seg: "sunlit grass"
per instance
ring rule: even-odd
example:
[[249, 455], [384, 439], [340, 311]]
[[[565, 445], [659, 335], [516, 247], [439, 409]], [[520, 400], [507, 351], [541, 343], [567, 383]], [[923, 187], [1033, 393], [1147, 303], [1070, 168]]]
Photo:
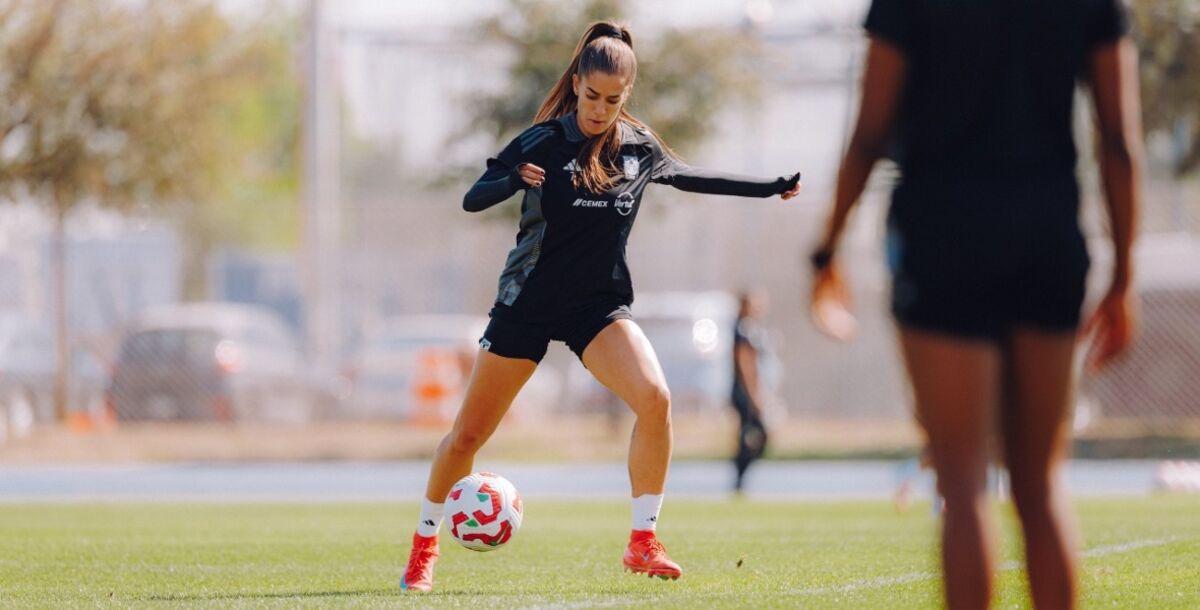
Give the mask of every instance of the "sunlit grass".
[[[934, 608], [940, 599], [934, 542], [936, 522], [924, 505], [898, 515], [889, 503], [760, 502], [668, 500], [659, 534], [686, 574], [676, 583], [623, 574], [619, 562], [629, 523], [625, 503], [552, 502], [528, 499], [525, 525], [509, 546], [492, 553], [471, 553], [444, 537], [434, 594], [419, 596], [401, 594], [397, 587], [416, 510], [412, 504], [201, 504], [137, 503], [0, 505], [0, 607], [152, 607], [156, 608], [303, 607], [611, 607], [638, 606], [675, 607]], [[1157, 497], [1126, 500], [1089, 500], [1078, 503], [1087, 554], [1083, 562], [1084, 607], [1157, 608], [1200, 608], [1200, 497]], [[1004, 536], [1005, 567], [998, 582], [999, 608], [1027, 607], [1018, 541], [1008, 518]]]

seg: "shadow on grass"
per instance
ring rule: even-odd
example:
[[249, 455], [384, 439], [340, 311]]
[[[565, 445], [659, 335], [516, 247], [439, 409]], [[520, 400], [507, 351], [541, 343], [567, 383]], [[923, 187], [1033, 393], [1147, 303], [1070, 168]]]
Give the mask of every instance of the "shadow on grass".
[[209, 601], [251, 599], [327, 598], [377, 596], [392, 596], [400, 594], [397, 589], [389, 588], [379, 589], [347, 590], [341, 591], [268, 592], [260, 592], [197, 594], [164, 594], [141, 596], [134, 598], [146, 601]]
[[[294, 598], [322, 599], [368, 597], [403, 597], [422, 598], [487, 597], [493, 599], [499, 597], [553, 597], [562, 596], [563, 592], [547, 593], [514, 591], [503, 593], [484, 588], [443, 589], [427, 593], [406, 593], [394, 588], [329, 591], [261, 592], [194, 594], [161, 594], [133, 597], [132, 599], [143, 601], [175, 601], [179, 602], [200, 601], [289, 599]], [[631, 602], [638, 599], [655, 600], [668, 591], [657, 593], [632, 591], [618, 587], [602, 587], [586, 592], [578, 592], [586, 597], [603, 596], [620, 596]]]
[[[135, 596], [130, 598], [150, 602], [219, 602], [223, 600], [248, 599], [290, 599], [294, 598], [327, 599], [342, 597], [390, 597], [435, 598], [458, 597], [497, 597], [497, 592], [479, 588], [462, 588], [424, 593], [407, 593], [394, 588], [362, 588], [362, 590], [342, 591], [278, 591], [269, 593], [248, 591], [244, 593], [175, 593], [153, 594], [149, 596]], [[610, 593], [624, 592], [615, 590]]]

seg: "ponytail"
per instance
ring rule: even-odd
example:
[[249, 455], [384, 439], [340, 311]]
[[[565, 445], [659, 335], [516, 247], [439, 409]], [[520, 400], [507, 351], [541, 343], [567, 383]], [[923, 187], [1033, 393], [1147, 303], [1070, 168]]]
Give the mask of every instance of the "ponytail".
[[[563, 74], [552, 88], [535, 116], [534, 124], [562, 117], [576, 110], [579, 100], [574, 90], [573, 79], [575, 75], [584, 76], [596, 72], [628, 76], [631, 87], [637, 75], [637, 63], [631, 34], [626, 26], [610, 21], [599, 21], [590, 25], [577, 45], [570, 63]], [[615, 164], [620, 148], [619, 124], [623, 121], [652, 134], [666, 153], [675, 156], [672, 150], [646, 125], [631, 115], [622, 106], [617, 120], [603, 133], [588, 139], [582, 148], [576, 161], [579, 170], [573, 175], [576, 188], [583, 187], [592, 192], [598, 193], [610, 188], [621, 171]]]

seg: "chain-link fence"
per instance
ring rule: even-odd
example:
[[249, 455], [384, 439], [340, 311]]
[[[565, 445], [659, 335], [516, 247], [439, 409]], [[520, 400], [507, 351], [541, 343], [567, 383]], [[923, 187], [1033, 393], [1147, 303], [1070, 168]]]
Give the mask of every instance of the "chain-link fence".
[[[342, 155], [340, 212], [344, 223], [334, 284], [323, 288], [338, 295], [334, 348], [317, 367], [306, 336], [307, 253], [264, 254], [223, 248], [207, 254], [209, 304], [180, 305], [182, 254], [188, 235], [117, 214], [78, 216], [70, 228], [67, 287], [72, 349], [69, 410], [86, 422], [240, 422], [387, 421], [445, 425], [458, 405], [515, 225], [506, 219], [462, 214], [458, 203], [470, 177], [435, 182], [424, 178], [442, 161], [439, 150], [467, 150], [479, 169], [496, 144], [451, 139], [466, 127], [458, 111], [479, 87], [496, 87], [504, 53], [485, 44], [446, 46], [466, 24], [407, 26], [365, 36], [349, 25], [336, 40], [346, 105], [340, 138], [355, 149]], [[689, 156], [693, 163], [758, 174], [804, 170], [807, 189], [797, 203], [720, 200], [654, 187], [629, 244], [629, 254], [639, 299], [634, 306], [661, 358], [682, 415], [722, 415], [728, 393], [732, 295], [749, 287], [764, 287], [773, 297], [767, 320], [779, 365], [778, 410], [798, 420], [908, 421], [909, 401], [889, 315], [881, 229], [889, 189], [887, 171], [878, 171], [846, 240], [846, 256], [860, 323], [857, 341], [839, 345], [817, 334], [806, 317], [807, 251], [821, 222], [855, 97], [862, 41], [855, 11], [795, 14], [762, 33], [767, 58], [832, 57], [837, 61], [768, 61], [761, 69], [762, 95], [722, 112], [716, 137]], [[1126, 357], [1102, 373], [1085, 375], [1080, 394], [1080, 425], [1099, 431], [1112, 421], [1166, 432], [1197, 425], [1200, 414], [1200, 190], [1195, 183], [1153, 173], [1148, 180], [1144, 229], [1136, 259], [1142, 305], [1139, 341]], [[53, 293], [49, 285], [51, 225], [12, 209], [0, 211], [0, 304], [16, 314], [0, 321], [0, 444], [28, 434], [38, 423], [54, 421]], [[518, 400], [525, 417], [604, 412], [615, 407], [571, 354], [556, 346]], [[1085, 225], [1094, 247], [1093, 299], [1102, 288], [1106, 266], [1103, 221], [1094, 172], [1086, 172]], [[670, 24], [665, 16], [648, 12], [649, 34]], [[415, 101], [413, 68], [427, 75]], [[489, 77], [470, 77], [482, 65]]]

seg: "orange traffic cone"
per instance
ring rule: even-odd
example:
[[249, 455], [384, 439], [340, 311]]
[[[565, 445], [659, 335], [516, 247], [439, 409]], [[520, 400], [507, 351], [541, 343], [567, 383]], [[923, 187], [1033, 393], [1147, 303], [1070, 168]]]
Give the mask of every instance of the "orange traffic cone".
[[453, 354], [442, 349], [429, 349], [418, 354], [415, 372], [411, 386], [411, 407], [408, 422], [415, 425], [432, 426], [444, 426], [450, 422], [451, 401], [459, 393], [462, 383], [462, 378], [458, 363]]

